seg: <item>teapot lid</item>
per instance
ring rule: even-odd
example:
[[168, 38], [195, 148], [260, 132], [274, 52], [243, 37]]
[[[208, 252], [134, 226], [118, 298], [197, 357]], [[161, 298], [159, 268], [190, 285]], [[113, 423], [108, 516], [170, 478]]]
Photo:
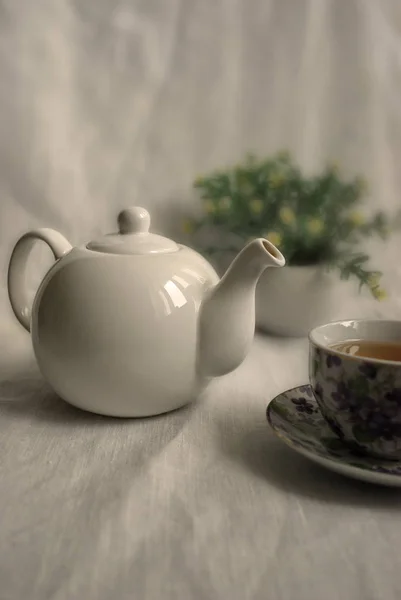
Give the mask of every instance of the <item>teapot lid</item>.
[[122, 211], [118, 217], [119, 232], [106, 235], [97, 240], [89, 242], [86, 247], [90, 250], [94, 251], [114, 254], [135, 255], [142, 255], [160, 253], [169, 253], [177, 251], [180, 247], [173, 241], [160, 235], [149, 233], [150, 219], [150, 215], [146, 209], [139, 207], [132, 207]]

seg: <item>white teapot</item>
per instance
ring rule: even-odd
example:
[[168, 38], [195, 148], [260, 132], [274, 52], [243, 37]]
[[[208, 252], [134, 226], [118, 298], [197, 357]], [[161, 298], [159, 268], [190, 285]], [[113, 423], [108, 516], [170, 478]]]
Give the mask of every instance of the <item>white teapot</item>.
[[[255, 287], [260, 276], [267, 266], [280, 267], [286, 263], [282, 254], [267, 240], [257, 239], [249, 243], [238, 255], [221, 280], [207, 261], [196, 252], [169, 239], [149, 232], [150, 218], [146, 209], [135, 207], [122, 211], [119, 216], [119, 231], [74, 249], [61, 234], [51, 229], [40, 229], [27, 233], [17, 242], [11, 257], [8, 275], [8, 291], [13, 310], [20, 323], [31, 333], [35, 355], [42, 374], [59, 396], [73, 405], [98, 414], [122, 417], [140, 417], [164, 413], [184, 405], [197, 397], [212, 377], [223, 375], [235, 369], [244, 359], [253, 340], [255, 325]], [[47, 242], [57, 260], [45, 276], [30, 308], [24, 277], [25, 268], [32, 246], [37, 239]]]

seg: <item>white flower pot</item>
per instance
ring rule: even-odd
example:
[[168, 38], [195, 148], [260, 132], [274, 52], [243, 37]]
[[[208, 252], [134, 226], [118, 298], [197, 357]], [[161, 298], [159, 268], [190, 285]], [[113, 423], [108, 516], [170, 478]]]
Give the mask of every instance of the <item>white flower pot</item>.
[[307, 335], [312, 328], [331, 320], [335, 303], [333, 294], [334, 286], [333, 279], [322, 267], [315, 266], [293, 267], [278, 269], [267, 269], [260, 279], [256, 291], [256, 326], [263, 331], [277, 335], [291, 337], [301, 337]]

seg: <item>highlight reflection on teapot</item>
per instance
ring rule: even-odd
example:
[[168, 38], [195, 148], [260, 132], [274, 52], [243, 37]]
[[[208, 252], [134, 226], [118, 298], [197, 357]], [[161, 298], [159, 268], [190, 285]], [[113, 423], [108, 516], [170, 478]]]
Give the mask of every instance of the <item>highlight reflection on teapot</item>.
[[[265, 267], [282, 267], [286, 262], [281, 253], [267, 240], [257, 239], [249, 243], [237, 256], [221, 280], [208, 262], [198, 253], [169, 239], [149, 232], [150, 218], [146, 209], [134, 207], [121, 212], [119, 216], [119, 232], [74, 248], [61, 234], [51, 229], [40, 229], [27, 233], [17, 242], [11, 257], [8, 275], [8, 291], [13, 310], [20, 323], [31, 333], [35, 355], [42, 374], [59, 396], [70, 403], [85, 410], [110, 416], [129, 417], [149, 416], [166, 412], [182, 406], [195, 399], [212, 377], [227, 374], [241, 364], [253, 340], [255, 325], [255, 286]], [[25, 283], [25, 268], [32, 246], [39, 239], [49, 244], [56, 261], [45, 276], [30, 308]]]

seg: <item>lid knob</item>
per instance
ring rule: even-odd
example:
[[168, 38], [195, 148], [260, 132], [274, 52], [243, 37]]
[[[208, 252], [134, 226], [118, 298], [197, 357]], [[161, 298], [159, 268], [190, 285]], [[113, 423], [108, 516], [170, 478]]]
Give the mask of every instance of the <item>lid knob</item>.
[[131, 207], [120, 212], [118, 219], [119, 230], [120, 234], [147, 233], [150, 226], [150, 215], [146, 209], [139, 207]]

